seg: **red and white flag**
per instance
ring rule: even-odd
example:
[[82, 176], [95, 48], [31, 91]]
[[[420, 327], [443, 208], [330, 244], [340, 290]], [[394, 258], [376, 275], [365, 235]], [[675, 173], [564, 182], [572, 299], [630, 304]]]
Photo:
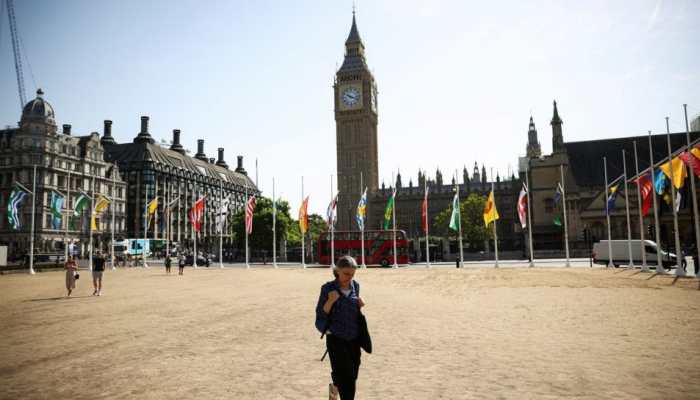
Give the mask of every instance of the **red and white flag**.
[[428, 214], [427, 216], [428, 208], [428, 191], [426, 187], [424, 198], [422, 205], [422, 227], [424, 232], [427, 233], [428, 231]]
[[649, 174], [645, 174], [636, 179], [637, 186], [642, 199], [642, 216], [646, 216], [651, 208], [653, 199], [653, 188], [652, 181]]
[[253, 215], [255, 208], [256, 204], [256, 200], [255, 196], [251, 196], [246, 203], [245, 212], [245, 221], [246, 231], [248, 235], [252, 234], [253, 226]]
[[524, 184], [520, 192], [517, 204], [517, 209], [520, 222], [523, 229], [527, 228], [527, 209], [528, 205], [527, 202], [527, 189]]
[[337, 219], [336, 210], [338, 194], [338, 192], [336, 192], [328, 206], [327, 211], [327, 221], [329, 226], [334, 226]]
[[202, 220], [204, 214], [205, 208], [205, 201], [206, 195], [195, 202], [194, 206], [189, 210], [189, 218], [195, 231], [200, 232]]

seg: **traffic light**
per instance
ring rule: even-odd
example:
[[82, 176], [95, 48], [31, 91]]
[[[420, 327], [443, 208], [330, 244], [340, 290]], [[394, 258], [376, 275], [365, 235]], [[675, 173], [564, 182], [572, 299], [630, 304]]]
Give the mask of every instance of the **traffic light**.
[[654, 225], [650, 224], [647, 229], [647, 233], [649, 238], [652, 239], [654, 239], [655, 230], [654, 229]]

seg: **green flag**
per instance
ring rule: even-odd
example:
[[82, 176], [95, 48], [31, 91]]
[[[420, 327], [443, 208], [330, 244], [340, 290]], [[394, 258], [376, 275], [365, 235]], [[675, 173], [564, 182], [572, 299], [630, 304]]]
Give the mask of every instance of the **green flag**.
[[14, 188], [11, 193], [8, 203], [7, 208], [7, 213], [8, 219], [10, 226], [13, 230], [19, 230], [20, 226], [19, 212], [19, 208], [27, 194], [28, 193], [18, 188]]
[[460, 211], [459, 198], [456, 192], [453, 201], [453, 209], [452, 214], [450, 220], [449, 228], [455, 231], [459, 231], [460, 225], [461, 224], [460, 217]]
[[561, 217], [557, 215], [558, 216], [555, 216], [553, 221], [554, 225], [561, 227], [562, 225]]
[[73, 211], [75, 216], [80, 216], [81, 212], [85, 209], [90, 201], [89, 197], [81, 193], [77, 199], [76, 198], [75, 205]]
[[384, 216], [384, 224], [383, 226], [384, 230], [388, 230], [391, 224], [392, 216], [395, 200], [396, 190], [394, 189], [391, 196], [388, 201], [385, 209]]

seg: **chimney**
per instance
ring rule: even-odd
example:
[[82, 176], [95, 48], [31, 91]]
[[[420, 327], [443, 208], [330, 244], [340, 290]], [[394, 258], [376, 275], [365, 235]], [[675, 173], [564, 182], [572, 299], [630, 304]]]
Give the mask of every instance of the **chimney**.
[[63, 130], [63, 134], [66, 135], [71, 135], [71, 125], [69, 124], [63, 124], [62, 126]]
[[237, 167], [234, 171], [242, 174], [247, 175], [247, 173], [243, 166], [243, 156], [239, 155], [238, 157], [237, 155]]
[[197, 152], [194, 157], [205, 162], [207, 162], [208, 161], [205, 153], [204, 152], [204, 140], [202, 139], [198, 139], [197, 142]]
[[182, 146], [180, 142], [180, 135], [181, 131], [179, 129], [175, 129], [174, 128], [173, 133], [172, 145], [170, 146], [170, 150], [172, 150], [184, 155], [185, 154], [185, 150]]
[[112, 121], [110, 120], [104, 120], [104, 129], [103, 136], [100, 141], [103, 146], [108, 145], [115, 144], [115, 142], [112, 136], [111, 129]]
[[148, 126], [149, 116], [141, 116], [141, 131], [134, 140], [134, 143], [150, 143], [152, 144], [156, 142], [151, 136], [148, 131]]
[[214, 164], [215, 162], [215, 158], [211, 157], [210, 159], [209, 157], [209, 162], [210, 164]]
[[224, 148], [218, 148], [218, 159], [216, 163], [218, 166], [228, 169], [228, 166], [224, 159]]

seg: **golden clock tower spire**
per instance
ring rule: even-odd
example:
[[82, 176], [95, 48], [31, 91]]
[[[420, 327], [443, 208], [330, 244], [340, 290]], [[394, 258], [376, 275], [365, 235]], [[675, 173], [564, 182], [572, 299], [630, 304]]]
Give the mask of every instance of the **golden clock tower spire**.
[[[338, 230], [354, 230], [358, 229], [354, 222], [355, 208], [365, 186], [372, 192], [378, 190], [378, 161], [377, 138], [378, 108], [376, 83], [366, 63], [364, 45], [360, 37], [353, 10], [352, 26], [345, 42], [345, 53], [343, 63], [336, 73], [334, 87], [334, 105], [336, 125], [337, 170], [339, 198], [338, 203]], [[366, 225], [370, 227], [375, 225], [376, 221], [367, 221]]]

